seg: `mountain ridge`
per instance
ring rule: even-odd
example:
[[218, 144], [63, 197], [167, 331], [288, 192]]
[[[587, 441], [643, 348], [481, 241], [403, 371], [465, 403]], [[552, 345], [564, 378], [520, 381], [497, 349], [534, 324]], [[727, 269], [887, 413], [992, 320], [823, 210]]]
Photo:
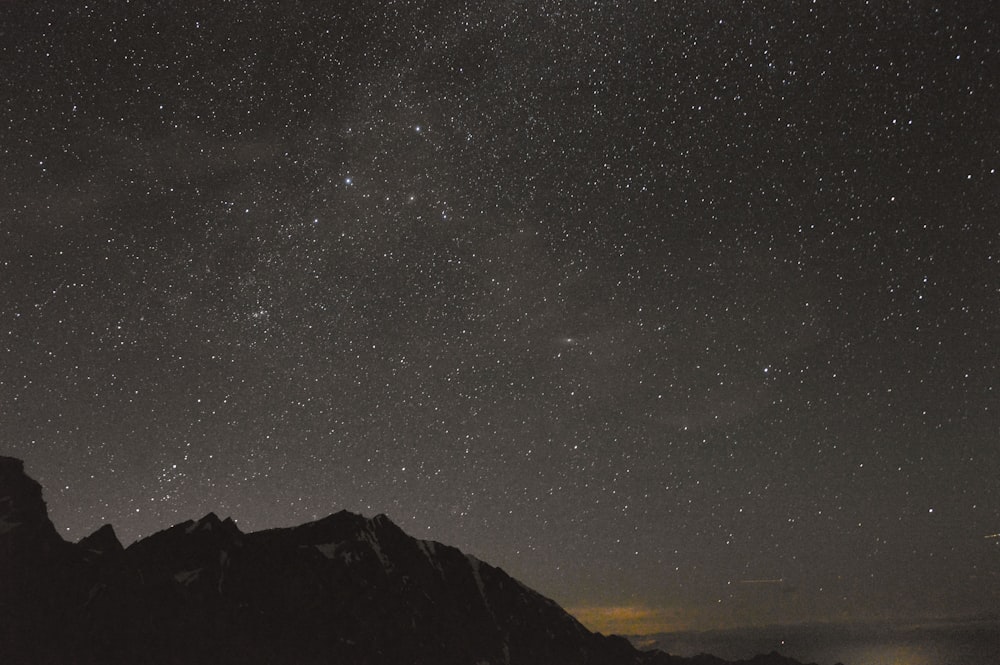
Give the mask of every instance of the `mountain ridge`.
[[[106, 663], [206, 663], [251, 665], [255, 663], [485, 665], [714, 665], [726, 662], [711, 657], [683, 659], [660, 652], [639, 651], [624, 638], [593, 633], [554, 602], [493, 566], [444, 543], [413, 538], [382, 514], [370, 518], [343, 510], [305, 524], [245, 533], [229, 518], [221, 519], [214, 513], [176, 524], [123, 547], [110, 524], [71, 544], [61, 538], [49, 520], [40, 485], [25, 474], [22, 461], [0, 456], [0, 661], [7, 663]], [[775, 654], [752, 661], [756, 665], [797, 665]]]

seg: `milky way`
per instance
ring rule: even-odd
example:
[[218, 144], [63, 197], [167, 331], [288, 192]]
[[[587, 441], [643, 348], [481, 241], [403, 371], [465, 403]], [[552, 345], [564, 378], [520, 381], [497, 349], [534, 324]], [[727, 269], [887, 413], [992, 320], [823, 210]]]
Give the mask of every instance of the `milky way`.
[[73, 541], [111, 521], [125, 542], [210, 511], [232, 516], [243, 530], [301, 523], [343, 509], [389, 516], [414, 536], [448, 542], [491, 562], [603, 628], [615, 621], [646, 630], [843, 619], [956, 617], [996, 610], [999, 599], [1000, 459], [997, 334], [1000, 329], [1000, 84], [1000, 23], [993, 3], [627, 2], [207, 2], [101, 3], [9, 2], [0, 5], [0, 132], [0, 445], [42, 483], [55, 526]]

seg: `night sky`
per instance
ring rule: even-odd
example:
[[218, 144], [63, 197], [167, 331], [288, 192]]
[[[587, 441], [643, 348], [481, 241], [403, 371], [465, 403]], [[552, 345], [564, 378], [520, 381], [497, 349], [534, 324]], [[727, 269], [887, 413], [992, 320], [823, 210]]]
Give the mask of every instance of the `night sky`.
[[637, 632], [807, 621], [922, 620], [983, 615], [1000, 605], [1000, 9], [991, 0], [959, 2], [457, 0], [320, 2], [6, 2], [0, 13], [0, 453], [20, 457], [44, 487], [51, 517], [66, 539], [77, 540], [110, 521], [125, 543], [212, 510], [248, 530], [299, 524], [341, 510], [387, 515], [412, 535], [453, 544], [507, 571], [602, 630]]

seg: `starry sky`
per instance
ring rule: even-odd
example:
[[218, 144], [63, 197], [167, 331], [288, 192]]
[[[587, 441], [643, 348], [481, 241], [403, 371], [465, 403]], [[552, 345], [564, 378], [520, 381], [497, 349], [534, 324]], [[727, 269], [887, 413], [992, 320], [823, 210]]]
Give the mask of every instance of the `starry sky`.
[[0, 8], [0, 447], [44, 485], [51, 518], [66, 539], [77, 540], [110, 521], [125, 543], [207, 511], [232, 516], [244, 531], [297, 524], [341, 510], [388, 515], [412, 535], [447, 542], [501, 567], [602, 630], [641, 632], [819, 621], [936, 619], [984, 615], [1000, 605], [1000, 173], [1000, 13], [994, 3], [683, 0], [401, 0], [218, 2], [8, 0]]

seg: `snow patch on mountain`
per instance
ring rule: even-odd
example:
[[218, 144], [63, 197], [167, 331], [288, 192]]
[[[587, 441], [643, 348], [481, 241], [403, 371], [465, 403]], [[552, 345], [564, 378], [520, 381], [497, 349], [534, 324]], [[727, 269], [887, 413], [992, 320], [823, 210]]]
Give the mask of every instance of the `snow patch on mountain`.
[[229, 553], [225, 550], [220, 550], [219, 555], [220, 574], [217, 586], [217, 590], [220, 595], [222, 594], [222, 588], [228, 566]]
[[203, 571], [204, 568], [191, 569], [193, 570], [180, 571], [173, 576], [177, 582], [185, 586], [189, 586], [196, 581]]
[[482, 562], [474, 556], [466, 554], [465, 556], [470, 566], [473, 576], [475, 582], [484, 605], [490, 615], [494, 615], [493, 611], [488, 601], [485, 586], [482, 579], [481, 570]]
[[353, 553], [349, 551], [344, 547], [344, 543], [331, 542], [327, 543], [317, 544], [312, 546], [326, 558], [330, 560], [341, 559], [347, 566], [357, 560], [357, 556]]
[[22, 522], [10, 521], [5, 517], [0, 517], [0, 534], [4, 534], [11, 531], [22, 524]]
[[444, 577], [444, 571], [440, 559], [437, 554], [437, 543], [433, 541], [421, 540], [417, 539], [416, 543], [418, 547], [427, 559], [430, 564]]
[[383, 567], [387, 570], [393, 568], [392, 564], [383, 551], [377, 536], [372, 527], [374, 522], [369, 520], [367, 525], [360, 533], [362, 540], [368, 544], [376, 555]]

